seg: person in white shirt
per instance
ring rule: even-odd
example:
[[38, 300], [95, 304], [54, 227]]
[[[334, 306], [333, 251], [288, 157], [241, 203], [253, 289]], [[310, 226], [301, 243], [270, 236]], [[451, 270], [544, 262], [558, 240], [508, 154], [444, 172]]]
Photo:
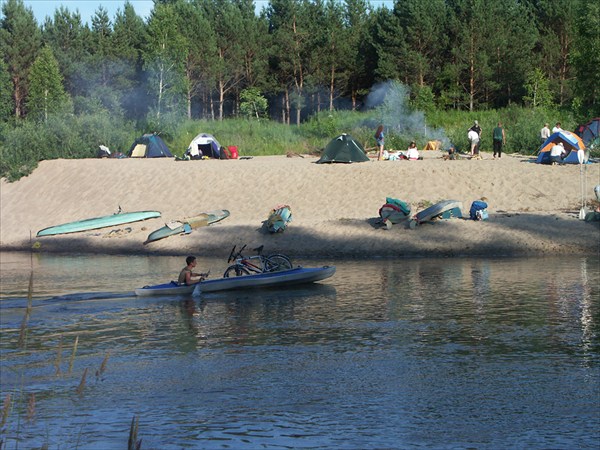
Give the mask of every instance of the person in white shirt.
[[556, 133], [557, 132], [562, 131], [561, 125], [560, 121], [559, 123], [558, 121], [554, 127], [553, 126], [552, 133]]
[[549, 128], [549, 124], [547, 123], [545, 123], [543, 128], [541, 129], [540, 134], [541, 143], [543, 144], [549, 137], [551, 133]]
[[409, 146], [405, 155], [408, 160], [418, 160], [419, 158], [419, 153], [416, 144], [416, 142], [412, 141]]
[[550, 152], [550, 159], [553, 165], [554, 164], [564, 164], [563, 160], [566, 154], [566, 151], [562, 142], [559, 142], [553, 146]]

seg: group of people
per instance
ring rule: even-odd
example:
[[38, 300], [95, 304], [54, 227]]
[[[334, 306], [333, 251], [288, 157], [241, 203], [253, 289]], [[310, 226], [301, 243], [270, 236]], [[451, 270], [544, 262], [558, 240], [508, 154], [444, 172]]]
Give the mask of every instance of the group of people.
[[560, 122], [557, 122], [554, 127], [550, 131], [549, 124], [550, 123], [545, 123], [543, 128], [540, 131], [540, 140], [542, 145], [550, 136], [552, 134], [563, 130]]
[[[482, 129], [476, 119], [473, 124], [469, 129], [467, 135], [470, 145], [470, 155], [475, 158], [479, 157], [479, 147], [481, 139]], [[501, 157], [502, 149], [506, 142], [506, 134], [501, 122], [499, 121], [494, 129], [492, 133], [493, 145], [493, 158], [496, 159]]]
[[[564, 164], [563, 160], [569, 153], [565, 148], [563, 143], [559, 141], [553, 145], [550, 151], [550, 160], [552, 165], [559, 164]], [[563, 130], [560, 122], [556, 122], [555, 126], [550, 130], [548, 122], [544, 124], [544, 127], [540, 131], [540, 139], [542, 146], [551, 135], [555, 133]]]
[[417, 148], [416, 142], [414, 141], [411, 142], [406, 152], [399, 151], [393, 152], [389, 152], [384, 149], [384, 128], [381, 124], [377, 129], [374, 137], [376, 141], [378, 152], [377, 158], [379, 161], [384, 160], [417, 160], [422, 159]]
[[[378, 160], [382, 160], [387, 159], [391, 160], [404, 159], [420, 159], [419, 153], [416, 147], [416, 143], [412, 141], [406, 153], [400, 152], [389, 153], [384, 150], [384, 128], [381, 124], [377, 129], [375, 136], [378, 152]], [[482, 129], [477, 120], [475, 120], [472, 126], [468, 129], [467, 136], [470, 146], [470, 156], [473, 158], [480, 158], [479, 153], [479, 149], [482, 133]], [[492, 131], [493, 149], [493, 159], [501, 158], [502, 151], [503, 147], [506, 143], [506, 133], [500, 120]], [[562, 131], [561, 123], [557, 122], [551, 131], [547, 122], [540, 131], [540, 138], [542, 144], [549, 138], [551, 134]], [[558, 158], [559, 153], [564, 155], [565, 151], [563, 144], [556, 144], [552, 150], [551, 156]], [[562, 151], [557, 147], [562, 146]]]

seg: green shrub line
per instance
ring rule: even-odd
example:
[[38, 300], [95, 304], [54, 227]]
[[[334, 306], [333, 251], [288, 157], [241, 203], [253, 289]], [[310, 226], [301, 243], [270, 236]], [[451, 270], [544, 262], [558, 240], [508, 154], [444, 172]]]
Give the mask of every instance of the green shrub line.
[[[181, 156], [198, 133], [210, 133], [224, 146], [237, 146], [241, 156], [283, 155], [289, 152], [300, 153], [318, 153], [335, 137], [342, 133], [350, 134], [367, 148], [374, 147], [373, 131], [381, 119], [381, 111], [371, 110], [367, 112], [345, 111], [321, 112], [312, 116], [298, 126], [285, 124], [267, 119], [257, 120], [234, 118], [221, 121], [197, 120], [165, 120], [160, 128], [150, 124], [139, 125], [105, 113], [77, 116], [50, 116], [46, 122], [25, 121], [16, 125], [0, 124], [0, 176], [12, 182], [31, 173], [41, 160], [95, 158], [100, 144], [109, 147], [111, 151], [126, 154], [135, 139], [145, 133], [159, 133], [174, 155]], [[412, 140], [416, 141], [419, 148], [423, 148], [427, 141], [442, 137], [443, 149], [453, 145], [460, 151], [468, 151], [467, 130], [476, 119], [482, 128], [481, 152], [492, 152], [492, 130], [500, 120], [503, 124], [508, 138], [503, 152], [535, 155], [540, 145], [539, 132], [544, 123], [554, 124], [560, 121], [564, 130], [573, 130], [578, 125], [570, 112], [514, 107], [510, 108], [474, 112], [434, 110], [422, 115], [423, 123], [408, 128], [403, 126], [403, 117], [394, 117], [395, 124], [386, 124], [386, 148], [404, 151]], [[598, 149], [591, 156], [598, 157]]]

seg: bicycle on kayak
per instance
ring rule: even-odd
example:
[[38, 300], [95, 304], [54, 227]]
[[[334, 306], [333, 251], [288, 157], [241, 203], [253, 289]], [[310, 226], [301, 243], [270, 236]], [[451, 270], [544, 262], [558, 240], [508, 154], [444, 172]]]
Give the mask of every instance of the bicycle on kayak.
[[236, 252], [236, 246], [233, 247], [228, 258], [228, 263], [235, 262], [225, 270], [223, 277], [238, 276], [270, 272], [274, 272], [292, 269], [292, 264], [290, 259], [286, 256], [282, 254], [274, 254], [266, 256], [262, 255], [263, 245], [253, 250], [257, 253], [255, 256], [245, 257], [242, 252], [246, 247], [246, 244]]

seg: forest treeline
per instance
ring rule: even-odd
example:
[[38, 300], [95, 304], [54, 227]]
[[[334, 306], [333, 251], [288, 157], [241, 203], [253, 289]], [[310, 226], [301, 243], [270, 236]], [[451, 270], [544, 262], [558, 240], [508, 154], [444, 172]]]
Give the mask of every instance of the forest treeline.
[[[53, 121], [65, 124], [65, 116], [93, 126], [98, 122], [110, 128], [125, 130], [160, 131], [168, 135], [184, 120], [265, 119], [296, 126], [322, 111], [366, 110], [378, 102], [372, 88], [391, 79], [407, 87], [411, 107], [426, 113], [432, 111], [467, 111], [470, 112], [517, 107], [569, 111], [577, 122], [600, 114], [600, 3], [597, 0], [396, 0], [391, 7], [374, 7], [367, 0], [272, 0], [258, 14], [254, 0], [158, 0], [146, 21], [137, 15], [129, 2], [112, 17], [100, 6], [88, 24], [82, 22], [81, 15], [61, 5], [40, 26], [22, 0], [4, 0], [0, 17], [0, 139], [4, 154], [14, 150], [15, 141], [21, 133], [11, 134], [17, 128]], [[9, 136], [13, 150], [6, 149]]]

